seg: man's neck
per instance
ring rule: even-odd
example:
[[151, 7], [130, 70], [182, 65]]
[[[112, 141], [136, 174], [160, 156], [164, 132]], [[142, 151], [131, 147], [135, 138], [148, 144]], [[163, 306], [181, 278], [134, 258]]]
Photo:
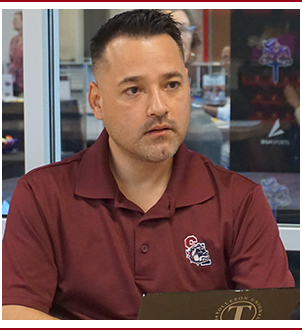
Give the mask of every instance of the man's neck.
[[160, 199], [167, 187], [173, 167], [173, 157], [160, 162], [149, 162], [133, 158], [130, 157], [122, 153], [118, 153], [111, 149], [110, 160], [110, 168], [120, 190], [126, 198], [136, 204], [145, 212], [146, 212]]

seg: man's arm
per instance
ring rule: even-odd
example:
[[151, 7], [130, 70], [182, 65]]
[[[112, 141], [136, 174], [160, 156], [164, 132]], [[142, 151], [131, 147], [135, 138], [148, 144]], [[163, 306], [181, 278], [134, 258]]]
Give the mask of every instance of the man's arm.
[[236, 289], [253, 288], [266, 288], [289, 287], [294, 287], [295, 283], [293, 277], [288, 268], [288, 264], [287, 255], [280, 237], [276, 221], [266, 198], [260, 185], [259, 185], [245, 195], [241, 202], [233, 223], [234, 240], [231, 253], [229, 259], [229, 268], [232, 274], [232, 280], [236, 285]]
[[207, 105], [203, 105], [202, 108], [204, 111], [213, 117], [217, 118], [215, 117], [217, 117], [218, 108], [214, 106]]
[[2, 306], [2, 320], [58, 320], [58, 319], [51, 316], [38, 310], [31, 308], [23, 306], [15, 305], [4, 305], [6, 306]]
[[[18, 181], [17, 186], [12, 197], [10, 211], [7, 220], [2, 247], [2, 303], [6, 312], [2, 316], [11, 319], [34, 319], [35, 314], [27, 314], [28, 309], [21, 306], [28, 306], [30, 312], [42, 311], [48, 314], [53, 302], [57, 286], [58, 276], [58, 272], [54, 258], [54, 253], [51, 242], [51, 235], [46, 224], [46, 220], [36, 197], [31, 186], [23, 178]], [[27, 311], [23, 314], [22, 315], [22, 311]]]
[[207, 114], [208, 114], [215, 118], [226, 121], [230, 121], [230, 98], [228, 97], [226, 98], [226, 102], [223, 106], [215, 107], [217, 106], [203, 105], [202, 108]]

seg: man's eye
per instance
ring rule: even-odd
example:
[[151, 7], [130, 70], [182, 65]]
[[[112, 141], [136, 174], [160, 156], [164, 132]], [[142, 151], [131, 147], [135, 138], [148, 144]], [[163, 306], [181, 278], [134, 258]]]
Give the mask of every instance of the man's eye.
[[168, 85], [168, 88], [173, 89], [177, 89], [180, 85], [180, 83], [176, 81], [172, 81], [174, 82], [170, 82]]
[[128, 95], [134, 95], [138, 93], [139, 92], [139, 88], [137, 87], [131, 87], [127, 89], [126, 92]]

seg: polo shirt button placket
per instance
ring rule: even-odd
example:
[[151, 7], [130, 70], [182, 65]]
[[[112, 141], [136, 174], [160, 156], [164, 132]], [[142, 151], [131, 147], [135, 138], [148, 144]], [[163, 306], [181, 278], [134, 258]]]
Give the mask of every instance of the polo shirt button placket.
[[145, 254], [148, 252], [149, 248], [147, 245], [143, 244], [141, 247], [141, 252]]

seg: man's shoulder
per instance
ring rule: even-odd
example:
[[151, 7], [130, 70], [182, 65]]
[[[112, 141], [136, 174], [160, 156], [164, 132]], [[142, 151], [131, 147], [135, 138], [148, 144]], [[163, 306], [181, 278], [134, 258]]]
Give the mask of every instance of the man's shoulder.
[[197, 152], [193, 151], [194, 157], [198, 157], [203, 163], [209, 175], [210, 179], [214, 185], [228, 187], [233, 189], [237, 188], [242, 190], [245, 189], [249, 190], [259, 186], [259, 185], [244, 175], [239, 173], [215, 164], [209, 159], [205, 156]]
[[30, 182], [38, 180], [47, 180], [52, 179], [57, 181], [66, 176], [76, 176], [82, 159], [88, 149], [85, 149], [71, 156], [67, 157], [60, 161], [41, 166], [31, 170], [20, 179]]

